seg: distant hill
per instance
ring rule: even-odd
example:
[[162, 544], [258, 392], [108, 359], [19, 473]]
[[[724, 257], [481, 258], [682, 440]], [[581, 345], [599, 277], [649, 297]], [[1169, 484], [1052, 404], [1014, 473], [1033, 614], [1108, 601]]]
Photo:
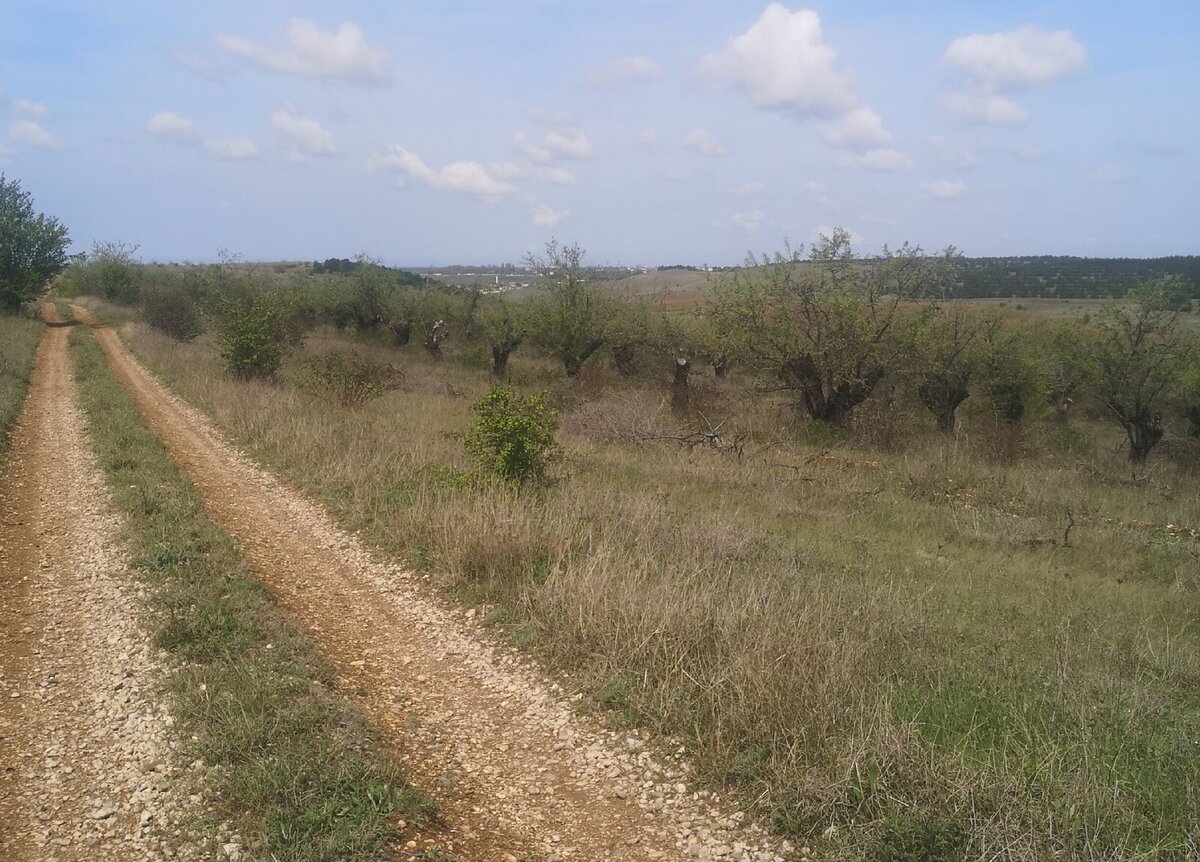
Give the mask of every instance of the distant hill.
[[961, 259], [962, 287], [960, 295], [967, 297], [990, 297], [1092, 299], [1121, 297], [1141, 280], [1176, 274], [1192, 286], [1192, 297], [1200, 297], [1200, 256], [1177, 256], [1145, 259], [1123, 258], [1086, 258], [1062, 256], [969, 257]]

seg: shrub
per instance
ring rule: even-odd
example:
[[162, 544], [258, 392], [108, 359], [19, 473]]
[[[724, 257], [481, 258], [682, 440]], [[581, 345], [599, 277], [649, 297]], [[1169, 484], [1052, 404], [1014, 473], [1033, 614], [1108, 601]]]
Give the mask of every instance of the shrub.
[[484, 468], [509, 481], [521, 482], [543, 479], [555, 451], [554, 433], [557, 429], [557, 417], [541, 392], [518, 397], [509, 389], [497, 386], [471, 407], [478, 417], [465, 439], [466, 449]]
[[214, 314], [221, 358], [230, 373], [239, 378], [271, 378], [276, 374], [285, 359], [302, 342], [303, 334], [292, 301], [283, 294], [247, 285], [221, 296], [214, 304]]
[[191, 341], [203, 332], [203, 323], [198, 309], [193, 299], [180, 289], [172, 287], [156, 287], [143, 290], [143, 313], [147, 323], [150, 327], [180, 341]]
[[365, 358], [354, 352], [334, 352], [309, 360], [299, 382], [302, 388], [315, 395], [334, 398], [342, 407], [357, 407], [389, 391], [400, 388], [404, 379], [404, 372], [389, 363], [377, 363]]

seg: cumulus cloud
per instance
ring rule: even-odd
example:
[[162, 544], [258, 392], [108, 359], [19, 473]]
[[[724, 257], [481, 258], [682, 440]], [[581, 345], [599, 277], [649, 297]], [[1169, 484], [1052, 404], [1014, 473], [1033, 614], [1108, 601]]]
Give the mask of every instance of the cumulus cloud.
[[1087, 58], [1086, 50], [1067, 30], [1048, 32], [1032, 26], [1024, 26], [1007, 32], [971, 34], [954, 40], [947, 49], [942, 62], [963, 74], [968, 81], [966, 89], [946, 96], [946, 105], [953, 112], [965, 120], [987, 124], [1019, 124], [1027, 119], [1027, 111], [1005, 94], [1048, 85], [1084, 69]]
[[247, 160], [257, 158], [260, 153], [258, 146], [251, 140], [244, 138], [235, 138], [233, 139], [211, 139], [204, 142], [205, 149], [212, 155], [218, 158], [228, 160]]
[[661, 75], [664, 71], [662, 66], [647, 58], [639, 56], [626, 56], [589, 72], [587, 76], [588, 83], [594, 86], [601, 86], [633, 81], [650, 79]]
[[577, 129], [555, 129], [546, 133], [540, 141], [531, 140], [525, 132], [519, 132], [514, 139], [514, 146], [531, 161], [544, 163], [557, 159], [586, 159], [591, 157], [592, 153], [591, 143], [584, 133]]
[[341, 23], [335, 31], [327, 33], [321, 31], [313, 21], [296, 18], [290, 22], [282, 45], [274, 46], [257, 43], [242, 37], [221, 34], [216, 37], [217, 45], [227, 52], [246, 58], [264, 70], [298, 77], [342, 80], [365, 84], [384, 84], [392, 81], [387, 55], [380, 49], [367, 44], [362, 28], [349, 21]]
[[752, 181], [739, 185], [733, 189], [733, 193], [739, 197], [751, 197], [759, 194], [766, 188], [762, 182]]
[[703, 156], [713, 158], [727, 156], [729, 151], [709, 132], [703, 129], [696, 129], [686, 135], [683, 142], [685, 147], [694, 151]]
[[639, 135], [639, 142], [646, 146], [653, 146], [658, 143], [659, 135], [657, 130], [653, 128], [646, 128]]
[[964, 120], [991, 125], [1020, 125], [1028, 119], [1028, 111], [1011, 99], [977, 87], [963, 91], [950, 93], [944, 97], [944, 103], [951, 112]]
[[12, 140], [27, 144], [42, 149], [59, 149], [60, 145], [56, 138], [35, 122], [28, 120], [22, 120], [14, 123], [9, 127], [9, 135]]
[[13, 105], [13, 110], [17, 115], [27, 117], [43, 117], [48, 113], [47, 108], [44, 104], [23, 99], [18, 99]]
[[734, 213], [732, 217], [732, 222], [738, 227], [742, 228], [746, 233], [751, 234], [756, 233], [761, 230], [765, 217], [764, 213], [760, 210], [756, 209], [751, 211]]
[[337, 153], [332, 134], [315, 120], [304, 116], [292, 108], [288, 107], [275, 112], [272, 116], [272, 127], [279, 134], [293, 159], [305, 157], [309, 155], [333, 155]]
[[875, 148], [862, 153], [848, 154], [843, 157], [843, 165], [861, 167], [876, 171], [899, 171], [907, 169], [912, 166], [911, 160], [902, 153], [892, 148]]
[[966, 185], [960, 181], [943, 180], [939, 180], [921, 183], [920, 189], [928, 197], [940, 199], [951, 199], [959, 197], [967, 191]]
[[150, 134], [183, 142], [192, 142], [195, 138], [194, 122], [173, 112], [159, 112], [150, 117], [145, 124], [145, 130]]
[[540, 204], [534, 209], [533, 219], [533, 223], [538, 226], [545, 227], [552, 227], [569, 215], [569, 211], [563, 210], [556, 210], [545, 204]]
[[467, 161], [452, 162], [439, 169], [428, 166], [421, 157], [397, 145], [391, 145], [376, 154], [370, 160], [371, 168], [397, 168], [433, 188], [462, 192], [477, 195], [486, 203], [493, 203], [518, 190], [515, 186], [491, 175], [481, 163]]
[[730, 40], [723, 52], [705, 56], [701, 68], [712, 77], [731, 81], [747, 93], [758, 109], [785, 111], [800, 120], [816, 118], [828, 121], [818, 129], [823, 138], [833, 146], [848, 148], [877, 147], [892, 142], [878, 113], [858, 100], [851, 72], [838, 68], [836, 52], [824, 39], [819, 14], [807, 8], [792, 12], [779, 3], [772, 3], [746, 32]]
[[820, 128], [820, 134], [825, 141], [835, 146], [851, 147], [862, 146], [876, 146], [891, 143], [893, 137], [884, 128], [882, 120], [874, 110], [864, 105], [850, 111], [834, 122], [823, 124]]

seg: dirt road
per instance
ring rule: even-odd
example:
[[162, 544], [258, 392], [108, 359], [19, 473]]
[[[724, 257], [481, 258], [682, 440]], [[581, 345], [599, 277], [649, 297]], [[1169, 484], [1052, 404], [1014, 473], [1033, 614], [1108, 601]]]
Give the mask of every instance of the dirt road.
[[[713, 798], [689, 792], [684, 766], [655, 759], [635, 736], [611, 734], [578, 717], [571, 701], [511, 651], [489, 644], [469, 615], [438, 600], [424, 579], [373, 558], [352, 536], [337, 528], [323, 509], [256, 466], [221, 438], [206, 418], [169, 393], [136, 362], [109, 328], [94, 329], [116, 375], [134, 396], [148, 426], [165, 441], [173, 457], [199, 489], [214, 520], [239, 537], [249, 563], [336, 669], [340, 689], [382, 730], [417, 784], [439, 798], [450, 832], [442, 837], [463, 860], [584, 860], [733, 859], [759, 862], [781, 858], [766, 836]], [[78, 318], [92, 323], [83, 309], [75, 309]]]
[[51, 324], [39, 345], [32, 383], [0, 477], [0, 858], [8, 862], [164, 859], [167, 844], [174, 859], [181, 840], [169, 834], [179, 814], [179, 800], [169, 789], [179, 786], [167, 731], [171, 718], [155, 703], [162, 674], [137, 625], [141, 602], [127, 577], [117, 521], [110, 510], [102, 478], [86, 444], [67, 347], [68, 330], [49, 309], [46, 314]]

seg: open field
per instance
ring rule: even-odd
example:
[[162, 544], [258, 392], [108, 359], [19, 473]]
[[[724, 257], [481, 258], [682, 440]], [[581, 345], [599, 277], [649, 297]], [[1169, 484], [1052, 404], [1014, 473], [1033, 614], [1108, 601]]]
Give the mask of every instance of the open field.
[[[474, 476], [457, 439], [489, 382], [481, 368], [355, 340], [354, 349], [404, 368], [405, 386], [352, 412], [307, 394], [291, 383], [236, 382], [223, 374], [207, 339], [180, 345], [131, 322], [122, 332], [139, 355], [257, 456], [327, 503], [346, 525], [437, 578], [569, 678], [615, 719], [682, 737], [709, 781], [739, 785], [777, 829], [814, 841], [835, 858], [1185, 859], [1196, 853], [1200, 788], [1195, 752], [1200, 733], [1199, 506], [1192, 476], [1163, 458], [1134, 481], [1107, 426], [1038, 424], [1018, 446], [973, 414], [956, 435], [890, 450], [884, 423], [863, 422], [859, 434], [835, 443], [793, 420], [789, 407], [745, 394], [742, 381], [706, 382], [699, 397], [712, 421], [733, 415], [725, 435], [746, 434], [744, 457], [670, 441], [686, 420], [671, 417], [661, 390], [595, 369], [571, 386], [545, 361], [515, 357], [511, 379], [520, 390], [549, 389], [562, 412], [564, 455], [554, 484], [531, 495]], [[302, 357], [352, 346], [347, 336], [321, 330], [309, 337]], [[941, 848], [937, 856], [897, 855], [922, 847]]]

